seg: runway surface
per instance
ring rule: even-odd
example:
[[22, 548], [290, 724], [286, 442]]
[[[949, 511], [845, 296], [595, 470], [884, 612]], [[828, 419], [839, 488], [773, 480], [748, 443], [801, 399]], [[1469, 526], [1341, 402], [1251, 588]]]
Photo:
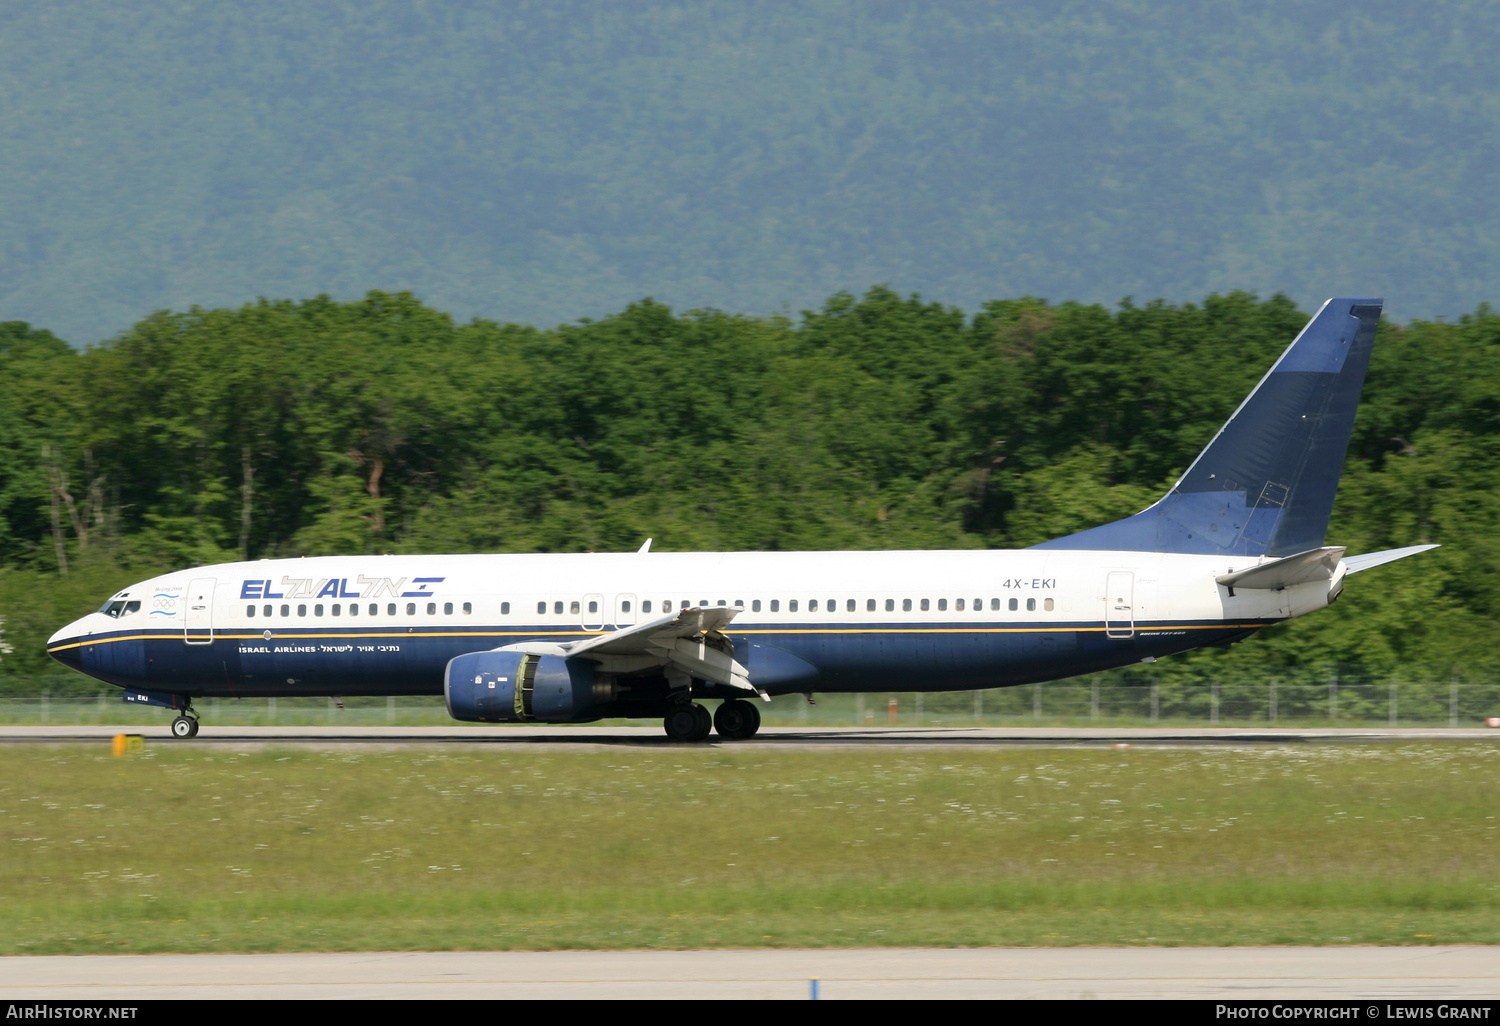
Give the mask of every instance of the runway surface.
[[714, 735], [705, 743], [669, 742], [659, 726], [571, 726], [523, 724], [483, 727], [453, 726], [407, 727], [339, 726], [205, 726], [194, 740], [173, 739], [165, 723], [155, 726], [0, 725], [0, 743], [106, 743], [117, 734], [140, 734], [147, 744], [202, 746], [281, 744], [321, 745], [419, 743], [447, 745], [614, 745], [684, 747], [723, 745], [737, 748], [786, 747], [802, 749], [825, 746], [918, 747], [976, 747], [1022, 745], [1235, 745], [1421, 741], [1500, 741], [1500, 728], [1243, 728], [1203, 726], [1173, 727], [998, 727], [976, 728], [926, 727], [766, 727], [753, 739], [726, 742]]
[[1225, 1001], [1493, 1001], [1500, 997], [1500, 950], [1480, 947], [1414, 947], [1410, 948], [906, 949], [637, 952], [356, 953], [352, 954], [121, 956], [23, 956], [0, 959], [0, 1000], [137, 1001], [172, 999], [809, 999], [812, 977], [818, 977], [819, 999], [1184, 999]]

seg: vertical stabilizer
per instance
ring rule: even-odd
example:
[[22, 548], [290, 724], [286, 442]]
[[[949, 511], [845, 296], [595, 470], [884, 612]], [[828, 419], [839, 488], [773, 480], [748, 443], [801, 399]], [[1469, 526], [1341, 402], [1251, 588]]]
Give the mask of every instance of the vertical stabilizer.
[[1132, 517], [1041, 544], [1035, 548], [1145, 551], [1202, 554], [1286, 556], [1320, 547], [1324, 539], [1381, 310], [1382, 299], [1329, 299], [1164, 498]]

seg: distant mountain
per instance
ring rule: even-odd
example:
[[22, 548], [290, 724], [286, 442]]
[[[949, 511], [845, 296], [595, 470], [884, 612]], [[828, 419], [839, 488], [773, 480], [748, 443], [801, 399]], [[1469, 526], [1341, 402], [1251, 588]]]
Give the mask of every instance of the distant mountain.
[[1307, 308], [1331, 294], [1384, 294], [1396, 319], [1457, 316], [1494, 297], [1499, 253], [1500, 7], [1473, 0], [1404, 5], [1288, 0], [1157, 0], [903, 3], [880, 0], [513, 0], [499, 3], [318, 0], [286, 5], [217, 0], [55, 0], [0, 6], [0, 321], [26, 320], [81, 345], [120, 332], [154, 309], [241, 304], [256, 297], [357, 296], [372, 288], [410, 290], [454, 314], [544, 324], [605, 314], [648, 294], [672, 305], [759, 313], [818, 304], [832, 292], [883, 283], [972, 310], [988, 299], [1028, 295], [1111, 303], [1126, 295], [1182, 301], [1216, 291], [1285, 292]]

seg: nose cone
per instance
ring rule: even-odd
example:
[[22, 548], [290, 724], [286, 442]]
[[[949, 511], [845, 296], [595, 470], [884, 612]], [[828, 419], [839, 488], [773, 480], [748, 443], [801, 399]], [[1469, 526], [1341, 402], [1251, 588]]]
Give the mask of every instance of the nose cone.
[[57, 661], [98, 680], [121, 687], [142, 687], [147, 685], [147, 662], [144, 636], [120, 630], [113, 620], [102, 614], [94, 613], [70, 624], [55, 633], [48, 642], [48, 652]]
[[52, 635], [47, 644], [48, 653], [56, 660], [74, 669], [83, 670], [83, 641], [91, 631], [87, 625], [88, 617], [67, 624]]

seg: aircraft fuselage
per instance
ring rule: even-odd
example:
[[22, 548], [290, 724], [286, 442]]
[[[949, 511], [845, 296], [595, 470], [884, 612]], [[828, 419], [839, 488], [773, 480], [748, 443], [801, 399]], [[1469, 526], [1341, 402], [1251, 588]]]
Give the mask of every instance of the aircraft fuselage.
[[111, 684], [196, 696], [442, 694], [445, 666], [456, 656], [525, 641], [577, 641], [691, 607], [728, 606], [738, 610], [728, 635], [790, 654], [816, 668], [816, 677], [767, 685], [767, 693], [876, 690], [933, 691], [1000, 687], [1074, 676], [1229, 640], [1328, 604], [1329, 582], [1231, 594], [1214, 577], [1257, 564], [1257, 559], [1132, 552], [1002, 551], [687, 553], [333, 557], [232, 563], [171, 573], [125, 589], [114, 601], [141, 605], [117, 616], [94, 612], [57, 632], [48, 648], [58, 659]]

